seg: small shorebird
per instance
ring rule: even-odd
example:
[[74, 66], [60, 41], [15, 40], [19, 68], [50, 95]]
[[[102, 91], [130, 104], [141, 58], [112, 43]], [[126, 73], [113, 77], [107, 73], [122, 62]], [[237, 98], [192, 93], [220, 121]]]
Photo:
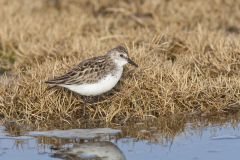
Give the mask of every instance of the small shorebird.
[[139, 66], [128, 57], [128, 52], [126, 48], [122, 46], [118, 46], [108, 51], [105, 55], [91, 58], [83, 61], [64, 75], [54, 78], [56, 79], [46, 81], [45, 83], [55, 86], [58, 86], [66, 88], [83, 96], [97, 96], [109, 91], [115, 86], [120, 79], [122, 75], [123, 71], [123, 66], [128, 63], [137, 67]]

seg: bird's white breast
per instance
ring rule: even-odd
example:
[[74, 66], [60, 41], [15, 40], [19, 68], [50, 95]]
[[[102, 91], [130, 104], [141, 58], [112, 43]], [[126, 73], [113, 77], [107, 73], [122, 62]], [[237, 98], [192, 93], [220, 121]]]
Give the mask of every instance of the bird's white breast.
[[113, 75], [114, 74], [109, 74], [103, 78], [101, 79], [96, 83], [90, 84], [72, 85], [59, 85], [63, 87], [64, 87], [81, 95], [88, 96], [94, 96], [102, 94], [112, 89], [117, 83], [121, 77], [123, 70], [122, 66], [121, 68], [119, 68], [117, 72]]

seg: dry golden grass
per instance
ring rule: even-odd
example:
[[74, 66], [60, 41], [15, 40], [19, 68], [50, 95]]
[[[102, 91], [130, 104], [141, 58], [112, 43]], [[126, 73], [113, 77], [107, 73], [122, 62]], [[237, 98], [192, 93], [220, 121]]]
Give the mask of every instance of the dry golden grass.
[[[82, 123], [86, 120], [97, 120], [120, 123], [135, 119], [145, 120], [149, 117], [156, 117], [180, 114], [214, 114], [219, 112], [230, 111], [238, 107], [240, 84], [239, 71], [240, 67], [239, 58], [240, 60], [239, 27], [238, 29], [240, 11], [239, 10], [240, 2], [232, 0], [180, 1], [176, 0], [154, 1], [118, 1], [106, 0], [102, 1], [52, 0], [24, 0], [20, 1], [12, 0], [0, 0], [0, 58], [0, 63], [4, 69], [11, 69], [10, 76], [2, 76], [0, 90], [0, 113], [7, 119], [13, 119], [23, 123], [38, 124], [47, 124], [51, 122], [66, 123]], [[128, 67], [121, 82], [111, 96], [106, 96], [104, 100], [95, 105], [88, 105], [87, 114], [83, 116], [83, 105], [80, 97], [65, 90], [51, 90], [44, 92], [47, 86], [43, 82], [48, 79], [65, 72], [84, 59], [101, 54], [121, 43], [126, 45], [130, 54], [140, 67], [136, 69]]]

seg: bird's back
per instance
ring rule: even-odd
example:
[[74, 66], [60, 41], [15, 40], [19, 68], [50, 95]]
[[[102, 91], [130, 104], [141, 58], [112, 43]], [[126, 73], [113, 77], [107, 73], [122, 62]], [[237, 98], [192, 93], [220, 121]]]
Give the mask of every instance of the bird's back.
[[98, 57], [94, 57], [90, 59], [85, 60], [80, 63], [64, 75], [57, 77], [51, 80], [46, 81], [45, 83], [51, 84], [54, 85], [73, 85], [88, 84], [95, 83], [100, 79], [101, 79], [107, 75], [109, 73], [114, 72], [114, 71], [116, 68], [116, 66], [113, 61], [108, 58], [110, 57], [104, 56], [100, 56]]

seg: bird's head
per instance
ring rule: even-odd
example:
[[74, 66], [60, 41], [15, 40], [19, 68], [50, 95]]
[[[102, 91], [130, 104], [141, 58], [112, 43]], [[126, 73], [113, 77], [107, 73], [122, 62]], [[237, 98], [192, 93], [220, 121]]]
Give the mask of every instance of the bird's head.
[[134, 61], [129, 58], [128, 52], [126, 48], [120, 45], [116, 47], [107, 52], [107, 55], [111, 57], [109, 58], [112, 58], [117, 65], [123, 66], [128, 63], [136, 67], [138, 67], [138, 66]]

